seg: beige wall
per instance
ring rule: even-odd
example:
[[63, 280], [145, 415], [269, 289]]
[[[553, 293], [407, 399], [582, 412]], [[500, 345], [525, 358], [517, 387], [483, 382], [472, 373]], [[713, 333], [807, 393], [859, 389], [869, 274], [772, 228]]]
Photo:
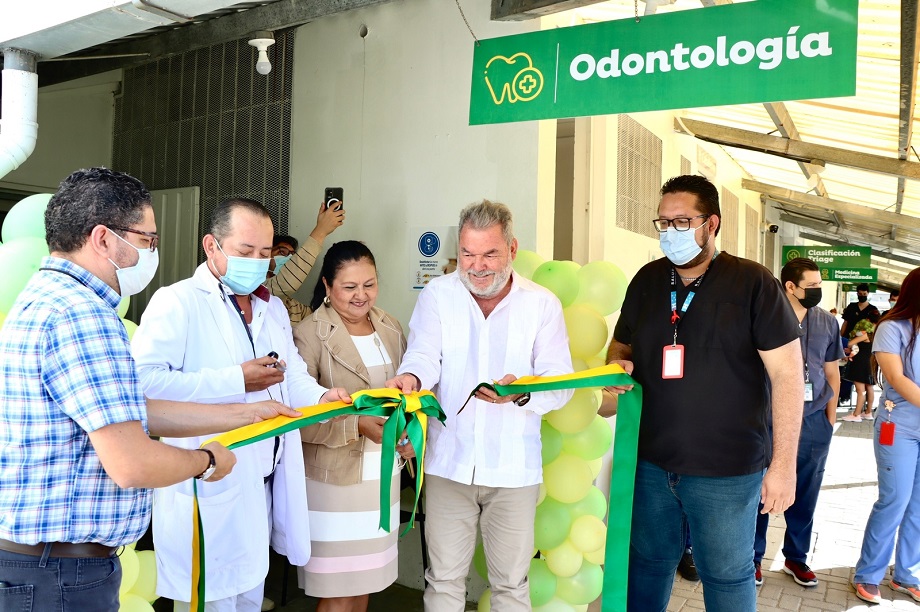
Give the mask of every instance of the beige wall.
[[[358, 239], [365, 241], [377, 257], [381, 289], [377, 304], [395, 314], [406, 327], [418, 293], [409, 289], [406, 259], [409, 227], [456, 225], [458, 212], [466, 204], [486, 197], [508, 203], [515, 215], [515, 231], [524, 247], [535, 248], [537, 228], [537, 176], [538, 122], [469, 127], [468, 120], [473, 41], [454, 3], [443, 0], [405, 0], [320, 19], [299, 29], [295, 46], [296, 71], [293, 90], [291, 199], [289, 227], [293, 235], [304, 238], [314, 225], [317, 206], [325, 186], [344, 186], [347, 221], [329, 240]], [[536, 22], [490, 23], [488, 2], [466, 2], [463, 6], [475, 34], [483, 38], [518, 33], [537, 27]], [[300, 292], [304, 298], [313, 291], [315, 273]], [[369, 28], [366, 38], [358, 36], [361, 24]]]

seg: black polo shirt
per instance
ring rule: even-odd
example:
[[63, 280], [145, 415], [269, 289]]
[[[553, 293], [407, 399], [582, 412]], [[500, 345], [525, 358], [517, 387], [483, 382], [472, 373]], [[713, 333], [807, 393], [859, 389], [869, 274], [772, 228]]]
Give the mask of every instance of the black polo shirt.
[[[796, 316], [778, 280], [762, 265], [721, 252], [713, 261], [679, 325], [677, 342], [685, 347], [683, 379], [662, 379], [662, 349], [672, 343], [674, 330], [671, 320], [670, 298], [672, 265], [665, 257], [648, 264], [639, 271], [629, 285], [614, 335], [615, 340], [632, 346], [635, 379], [643, 386], [643, 406], [639, 437], [639, 457], [673, 473], [706, 476], [744, 476], [767, 468], [771, 460], [772, 446], [768, 426], [770, 415], [768, 378], [758, 350], [773, 350], [798, 338], [800, 330]], [[689, 292], [678, 279], [678, 310]]]

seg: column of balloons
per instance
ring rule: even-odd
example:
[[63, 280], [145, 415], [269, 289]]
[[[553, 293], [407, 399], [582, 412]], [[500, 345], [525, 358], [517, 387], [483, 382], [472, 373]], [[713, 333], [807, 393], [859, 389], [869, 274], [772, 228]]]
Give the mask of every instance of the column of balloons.
[[[612, 444], [613, 435], [609, 424], [597, 414], [601, 399], [600, 390], [577, 390], [565, 406], [546, 415], [541, 426], [543, 477], [534, 524], [535, 552], [528, 575], [533, 612], [580, 612], [601, 595], [606, 532], [607, 498], [593, 483], [600, 471], [603, 457]], [[603, 353], [609, 335], [605, 317], [621, 308], [627, 284], [625, 274], [613, 263], [599, 261], [580, 266], [572, 261], [545, 261], [535, 252], [520, 250], [513, 266], [517, 273], [549, 289], [560, 299], [567, 328], [574, 369], [578, 371], [605, 364]], [[474, 567], [487, 580], [484, 552], [480, 544], [474, 557]], [[491, 610], [491, 592], [487, 589], [479, 601], [479, 612]]]
[[[34, 194], [18, 202], [7, 214], [2, 224], [0, 250], [0, 269], [4, 270], [4, 281], [0, 286], [0, 328], [3, 325], [6, 315], [34, 273], [39, 269], [42, 259], [49, 254], [46, 239], [44, 219], [45, 210], [52, 194]], [[129, 304], [129, 298], [124, 298], [118, 308], [118, 313], [127, 330], [130, 339], [137, 327], [135, 323], [125, 318]]]

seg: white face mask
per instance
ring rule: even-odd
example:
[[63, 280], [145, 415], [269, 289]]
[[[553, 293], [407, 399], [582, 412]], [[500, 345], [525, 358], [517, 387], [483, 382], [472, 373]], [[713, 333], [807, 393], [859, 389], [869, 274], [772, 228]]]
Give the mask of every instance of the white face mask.
[[116, 237], [138, 251], [139, 257], [137, 263], [133, 266], [122, 268], [111, 259], [107, 260], [116, 267], [116, 275], [120, 289], [120, 294], [123, 298], [134, 295], [143, 291], [155, 275], [158, 267], [158, 251], [152, 251], [148, 248], [138, 248], [111, 230], [108, 230]]

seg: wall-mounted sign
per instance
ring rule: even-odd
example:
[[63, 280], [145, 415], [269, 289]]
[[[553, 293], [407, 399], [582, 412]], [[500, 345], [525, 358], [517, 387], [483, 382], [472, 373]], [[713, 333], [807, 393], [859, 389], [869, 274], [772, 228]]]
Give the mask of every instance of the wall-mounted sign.
[[821, 269], [866, 268], [870, 268], [871, 247], [861, 247], [845, 245], [838, 246], [782, 246], [782, 260], [784, 264], [793, 259], [801, 257], [812, 259]]
[[873, 268], [834, 268], [830, 269], [822, 268], [820, 269], [822, 280], [838, 281], [852, 283], [876, 283], [878, 279], [878, 270]]
[[479, 124], [733, 104], [855, 95], [856, 89], [857, 0], [773, 0], [724, 5], [643, 17], [638, 23], [631, 18], [484, 40], [475, 43], [471, 86], [470, 125]]
[[410, 272], [410, 289], [421, 290], [434, 278], [451, 272], [457, 267], [457, 226], [445, 226], [443, 227], [420, 227], [412, 228], [410, 232], [409, 259], [411, 263]]

